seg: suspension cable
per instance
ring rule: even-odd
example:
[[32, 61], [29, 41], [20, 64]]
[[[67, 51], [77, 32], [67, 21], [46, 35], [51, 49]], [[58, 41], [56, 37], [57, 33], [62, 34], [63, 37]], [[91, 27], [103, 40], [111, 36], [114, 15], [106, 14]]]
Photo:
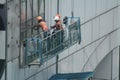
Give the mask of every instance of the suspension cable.
[[57, 12], [59, 15], [59, 0], [57, 0]]
[[39, 12], [40, 8], [39, 9], [40, 5], [40, 0], [38, 0], [38, 14], [39, 16]]
[[34, 15], [37, 16], [37, 12], [32, 8], [34, 8], [33, 5], [33, 0], [31, 0], [29, 1], [31, 10], [32, 20], [34, 17]]
[[71, 16], [74, 17], [74, 0], [71, 0]]
[[45, 5], [45, 0], [43, 0], [44, 2], [44, 14], [43, 18], [45, 21], [45, 12], [46, 8], [45, 10], [46, 6], [45, 8], [46, 3]]

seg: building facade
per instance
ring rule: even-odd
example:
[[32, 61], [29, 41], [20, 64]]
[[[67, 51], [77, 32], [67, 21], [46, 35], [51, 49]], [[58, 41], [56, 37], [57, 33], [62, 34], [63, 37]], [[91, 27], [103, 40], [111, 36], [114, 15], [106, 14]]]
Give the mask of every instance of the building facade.
[[[94, 72], [93, 80], [119, 80], [119, 64], [120, 42], [120, 35], [119, 37], [120, 31], [120, 0], [5, 0], [1, 0], [0, 4], [5, 5], [6, 15], [7, 15], [6, 24], [7, 24], [5, 30], [0, 30], [0, 59], [5, 59], [6, 61], [6, 66], [3, 74], [1, 80], [47, 80], [57, 72], [60, 73], [73, 73], [86, 72], [90, 71]], [[26, 26], [25, 23], [32, 24], [32, 19], [39, 15], [42, 15], [46, 21], [48, 26], [50, 26], [54, 24], [53, 17], [54, 17], [58, 11], [62, 18], [65, 16], [71, 17], [72, 16], [76, 17], [80, 17], [81, 23], [81, 43], [79, 44], [77, 43], [61, 52], [59, 55], [58, 64], [56, 62], [56, 57], [54, 57], [47, 61], [43, 64], [40, 66], [36, 65], [32, 66], [26, 66], [21, 63], [24, 61], [22, 57], [24, 54], [24, 52], [21, 40], [21, 31], [28, 28], [30, 26]]]

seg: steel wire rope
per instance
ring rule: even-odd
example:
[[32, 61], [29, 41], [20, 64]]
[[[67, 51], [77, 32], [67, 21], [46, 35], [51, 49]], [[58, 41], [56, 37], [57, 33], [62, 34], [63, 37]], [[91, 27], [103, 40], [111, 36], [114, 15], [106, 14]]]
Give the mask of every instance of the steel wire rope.
[[34, 9], [34, 3], [33, 5], [34, 1], [32, 0], [29, 1], [30, 5], [32, 18], [31, 19], [33, 23], [34, 19], [37, 15], [37, 13]]

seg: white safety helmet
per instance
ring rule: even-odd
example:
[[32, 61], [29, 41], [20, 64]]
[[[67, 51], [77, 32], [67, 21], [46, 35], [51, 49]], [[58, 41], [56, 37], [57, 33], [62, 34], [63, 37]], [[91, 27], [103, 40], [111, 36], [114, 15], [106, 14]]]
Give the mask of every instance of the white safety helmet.
[[61, 20], [60, 15], [58, 13], [54, 18], [53, 20]]

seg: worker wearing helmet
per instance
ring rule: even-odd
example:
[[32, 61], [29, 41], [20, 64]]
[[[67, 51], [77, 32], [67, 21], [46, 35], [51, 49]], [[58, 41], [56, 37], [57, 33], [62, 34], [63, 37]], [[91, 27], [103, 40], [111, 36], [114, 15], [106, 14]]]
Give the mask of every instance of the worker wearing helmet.
[[45, 22], [42, 18], [43, 17], [39, 16], [36, 18], [38, 22], [40, 27], [41, 27], [44, 32], [48, 31], [48, 28]]
[[45, 38], [46, 45], [48, 51], [50, 49], [49, 45], [50, 46], [49, 42], [50, 44], [49, 39], [49, 37], [46, 36], [50, 36], [49, 35], [49, 31], [46, 23], [42, 18], [41, 16], [37, 16], [37, 18], [36, 18], [40, 27], [41, 27], [44, 33], [43, 36], [44, 34], [44, 38], [48, 37], [47, 38], [46, 40]]
[[55, 25], [52, 27], [57, 29], [56, 30], [64, 29], [63, 28], [61, 20], [61, 16], [58, 14], [57, 13], [53, 20], [55, 21]]
[[[54, 32], [58, 32], [56, 34], [57, 37], [56, 37], [56, 43], [58, 44], [56, 46], [59, 46], [58, 48], [60, 47], [59, 45], [61, 45], [63, 43], [63, 26], [62, 25], [61, 17], [60, 14], [56, 14], [53, 20], [55, 21], [55, 25], [51, 27], [54, 28]], [[60, 50], [59, 48], [58, 50]], [[60, 30], [62, 30], [60, 31]], [[62, 47], [62, 46], [61, 47]]]

